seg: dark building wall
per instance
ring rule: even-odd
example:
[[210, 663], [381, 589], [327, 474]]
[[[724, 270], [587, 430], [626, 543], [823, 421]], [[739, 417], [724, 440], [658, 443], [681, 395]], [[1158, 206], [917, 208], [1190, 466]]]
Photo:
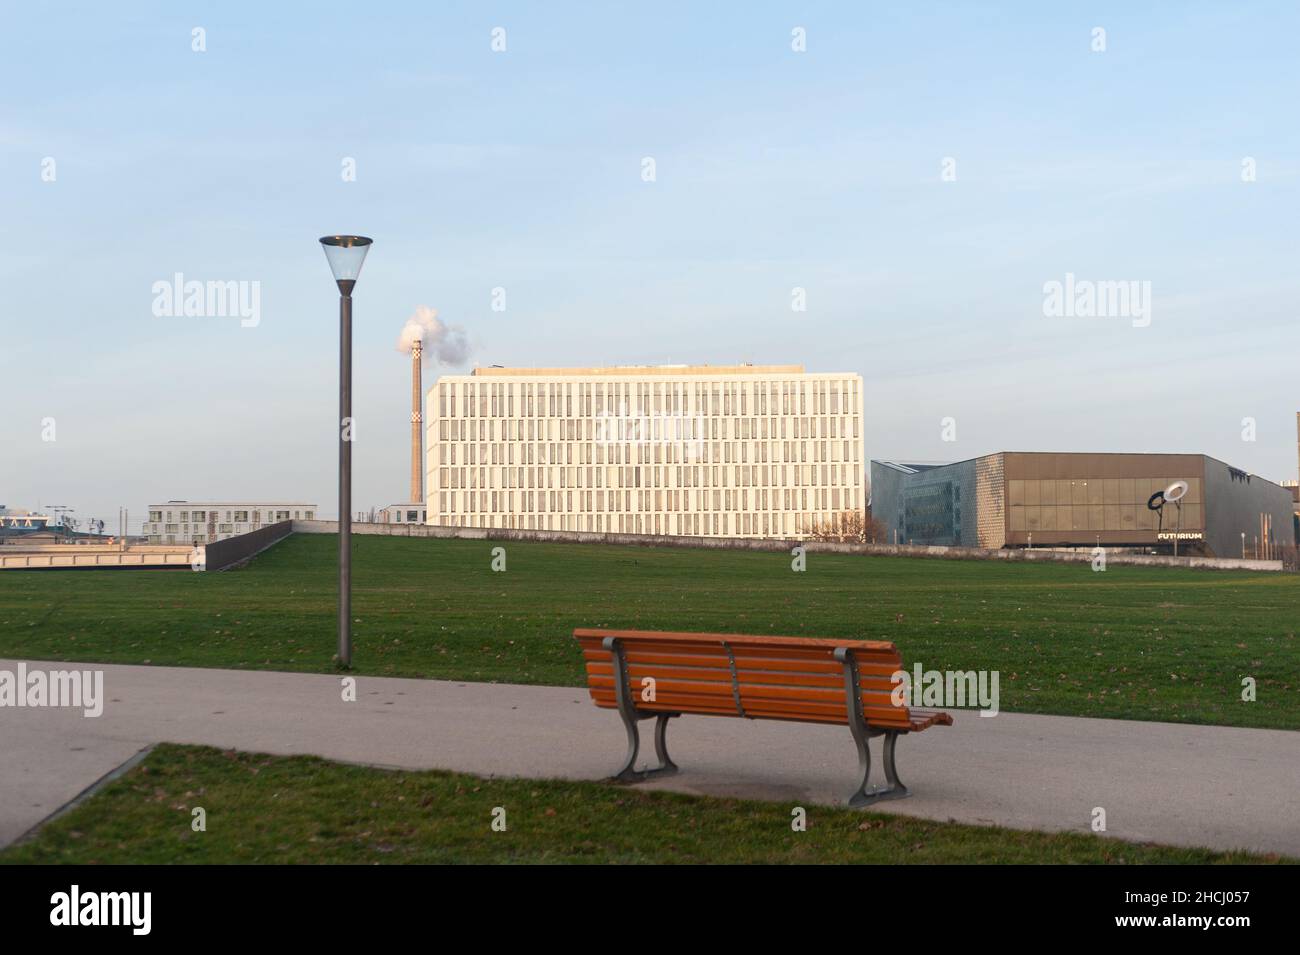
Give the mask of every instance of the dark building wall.
[[[1190, 487], [1181, 512], [1183, 534], [1204, 536], [1204, 456], [1179, 454], [1076, 453], [1064, 452], [1008, 452], [1004, 455], [1008, 522], [1007, 544], [1026, 545], [1032, 536], [1034, 546], [1157, 545], [1161, 533], [1172, 533], [1173, 508], [1166, 508], [1163, 517], [1145, 506], [1151, 495], [1177, 480], [1186, 480]], [[1201, 547], [1204, 541], [1197, 539], [1184, 542], [1190, 551]]]
[[1292, 496], [1290, 490], [1235, 468], [1215, 459], [1206, 457], [1205, 464], [1207, 495], [1206, 537], [1209, 547], [1215, 557], [1242, 557], [1242, 534], [1245, 534], [1246, 556], [1254, 558], [1256, 542], [1262, 540], [1261, 515], [1268, 515], [1271, 520], [1271, 543], [1290, 547], [1295, 545]]

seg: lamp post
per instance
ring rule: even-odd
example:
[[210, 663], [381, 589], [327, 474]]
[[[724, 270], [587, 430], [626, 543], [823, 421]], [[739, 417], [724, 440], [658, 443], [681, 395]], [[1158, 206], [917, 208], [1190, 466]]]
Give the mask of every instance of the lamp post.
[[1176, 558], [1178, 554], [1179, 537], [1181, 532], [1181, 500], [1175, 499], [1176, 513], [1176, 524], [1173, 551], [1173, 556]]
[[351, 295], [372, 240], [362, 236], [337, 235], [322, 237], [320, 241], [340, 293], [339, 436], [338, 510], [339, 522], [338, 656], [341, 667], [351, 667], [351, 556], [350, 541], [351, 519], [351, 446], [353, 434], [351, 402], [351, 338], [352, 300]]

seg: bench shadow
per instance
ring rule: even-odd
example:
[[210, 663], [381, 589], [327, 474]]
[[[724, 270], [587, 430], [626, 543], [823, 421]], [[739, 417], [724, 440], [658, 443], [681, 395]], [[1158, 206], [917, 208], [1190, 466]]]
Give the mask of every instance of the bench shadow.
[[674, 776], [635, 784], [635, 788], [650, 791], [672, 791], [714, 798], [733, 798], [805, 805], [821, 803], [825, 801], [814, 797], [808, 788], [796, 785], [778, 783], [759, 777], [745, 777], [733, 776], [726, 779], [691, 779], [687, 772]]

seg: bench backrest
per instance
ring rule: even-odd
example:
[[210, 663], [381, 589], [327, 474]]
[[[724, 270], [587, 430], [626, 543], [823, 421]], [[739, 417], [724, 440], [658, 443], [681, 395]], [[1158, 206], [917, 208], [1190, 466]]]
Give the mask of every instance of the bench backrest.
[[[604, 644], [607, 637], [616, 639], [623, 653], [630, 696], [638, 711], [677, 712], [839, 724], [847, 724], [845, 665], [835, 655], [841, 649], [856, 662], [863, 715], [869, 725], [885, 728], [906, 728], [911, 724], [907, 706], [893, 706], [891, 676], [903, 668], [900, 654], [892, 642], [700, 633], [679, 633], [578, 628], [573, 634], [583, 648], [590, 694], [599, 707], [616, 708], [615, 658]], [[647, 699], [646, 677], [653, 680], [653, 699]]]

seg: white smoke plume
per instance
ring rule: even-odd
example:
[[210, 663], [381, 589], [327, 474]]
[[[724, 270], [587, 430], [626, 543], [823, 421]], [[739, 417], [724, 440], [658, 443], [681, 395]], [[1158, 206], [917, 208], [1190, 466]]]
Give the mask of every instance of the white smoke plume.
[[442, 322], [437, 316], [437, 310], [420, 304], [402, 329], [397, 346], [400, 352], [409, 353], [416, 341], [423, 341], [423, 358], [436, 364], [450, 366], [462, 364], [467, 360], [470, 349], [466, 332], [463, 328]]

